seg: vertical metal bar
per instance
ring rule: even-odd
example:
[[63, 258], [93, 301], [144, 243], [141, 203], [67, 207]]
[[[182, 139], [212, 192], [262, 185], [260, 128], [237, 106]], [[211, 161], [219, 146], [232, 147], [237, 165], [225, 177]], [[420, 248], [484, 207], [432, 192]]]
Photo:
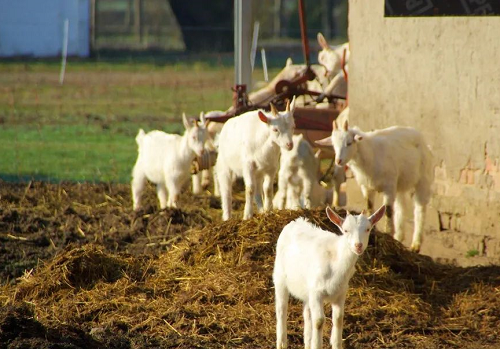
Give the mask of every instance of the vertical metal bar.
[[305, 62], [308, 67], [310, 66], [310, 61], [309, 57], [310, 55], [309, 50], [309, 46], [307, 34], [307, 28], [305, 14], [304, 2], [303, 0], [299, 0], [299, 11], [300, 25], [302, 41], [303, 50], [304, 56], [304, 60]]
[[252, 4], [252, 0], [234, 0], [234, 19], [235, 17], [234, 30], [235, 64], [236, 73], [235, 84], [245, 84], [250, 85], [251, 77], [251, 66], [250, 62], [251, 50], [251, 34]]

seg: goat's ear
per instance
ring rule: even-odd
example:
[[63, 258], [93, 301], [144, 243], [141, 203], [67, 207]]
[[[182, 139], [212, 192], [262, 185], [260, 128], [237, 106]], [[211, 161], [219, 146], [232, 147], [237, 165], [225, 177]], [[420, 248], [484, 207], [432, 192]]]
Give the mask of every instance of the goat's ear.
[[182, 116], [182, 118], [183, 124], [185, 128], [186, 130], [187, 128], [187, 130], [191, 128], [191, 126], [188, 121], [185, 113], [183, 111]]
[[334, 223], [342, 232], [342, 225], [344, 221], [344, 219], [343, 219], [328, 206], [326, 208], [326, 212], [327, 216], [332, 223]]
[[382, 205], [374, 214], [369, 217], [369, 220], [373, 227], [384, 215], [386, 210], [386, 206], [384, 205]]
[[207, 123], [204, 112], [202, 112], [204, 111], [200, 112], [199, 120], [200, 122], [200, 126], [205, 127], [206, 127]]
[[362, 140], [363, 140], [363, 136], [358, 134], [357, 133], [354, 137], [354, 141], [358, 142]]
[[317, 39], [319, 44], [322, 48], [326, 50], [330, 49], [330, 48], [326, 40], [321, 32], [320, 31], [317, 35]]
[[291, 66], [293, 63], [292, 59], [289, 57], [286, 61], [286, 67]]
[[348, 131], [349, 126], [348, 124], [348, 120], [345, 120], [343, 125], [343, 129], [344, 131]]
[[261, 111], [258, 111], [258, 115], [260, 120], [265, 123], [269, 123], [268, 117]]
[[320, 140], [316, 140], [315, 142], [317, 145], [324, 146], [332, 146], [332, 142], [331, 137], [328, 137]]

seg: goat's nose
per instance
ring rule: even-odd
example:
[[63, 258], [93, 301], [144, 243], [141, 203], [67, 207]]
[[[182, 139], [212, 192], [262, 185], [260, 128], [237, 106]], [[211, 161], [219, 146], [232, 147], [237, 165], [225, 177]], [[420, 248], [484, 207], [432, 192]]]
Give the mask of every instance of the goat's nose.
[[363, 244], [361, 243], [355, 243], [355, 248], [360, 251], [362, 250], [363, 246]]
[[290, 150], [293, 148], [293, 143], [290, 143], [290, 142], [286, 144], [287, 149]]

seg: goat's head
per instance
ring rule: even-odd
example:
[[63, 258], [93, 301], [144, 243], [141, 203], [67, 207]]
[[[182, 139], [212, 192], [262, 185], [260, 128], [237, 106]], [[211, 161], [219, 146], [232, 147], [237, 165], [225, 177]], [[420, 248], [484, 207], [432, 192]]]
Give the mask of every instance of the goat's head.
[[338, 52], [331, 48], [328, 44], [322, 33], [318, 33], [317, 38], [318, 42], [322, 49], [318, 55], [318, 62], [325, 67], [326, 71], [325, 75], [330, 75], [338, 72], [341, 68], [342, 57], [338, 53]]
[[205, 148], [205, 143], [207, 139], [208, 132], [206, 127], [207, 123], [203, 111], [200, 115], [199, 121], [194, 119], [191, 124], [188, 121], [185, 114], [183, 112], [183, 123], [186, 130], [187, 135], [188, 147], [198, 156], [202, 156], [204, 152]]
[[261, 111], [258, 112], [258, 116], [262, 122], [266, 123], [270, 130], [270, 136], [272, 141], [278, 145], [281, 149], [289, 151], [293, 149], [293, 139], [292, 137], [294, 132], [295, 126], [293, 115], [295, 107], [295, 96], [292, 101], [287, 101], [286, 110], [283, 112], [278, 112], [272, 103], [271, 106], [271, 115], [265, 113]]
[[361, 255], [367, 247], [370, 233], [374, 225], [382, 218], [385, 213], [385, 205], [382, 205], [374, 214], [369, 217], [365, 216], [363, 212], [359, 215], [352, 215], [348, 212], [344, 219], [334, 212], [331, 208], [327, 206], [326, 213], [331, 222], [335, 224], [340, 229], [342, 233], [347, 239], [350, 250], [357, 255]]
[[334, 150], [335, 154], [335, 163], [339, 166], [344, 166], [353, 158], [356, 153], [357, 149], [357, 143], [363, 139], [363, 136], [358, 129], [351, 129], [350, 130], [347, 119], [341, 129], [337, 127], [335, 121], [333, 124], [333, 130], [331, 136], [321, 140], [314, 142], [319, 145], [326, 146], [332, 146]]

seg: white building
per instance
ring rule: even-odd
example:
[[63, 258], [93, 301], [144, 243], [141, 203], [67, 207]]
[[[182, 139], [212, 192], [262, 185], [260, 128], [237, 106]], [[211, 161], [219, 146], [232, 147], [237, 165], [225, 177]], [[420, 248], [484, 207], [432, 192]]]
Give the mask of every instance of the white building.
[[0, 57], [27, 56], [44, 57], [57, 56], [61, 54], [63, 44], [64, 28], [64, 23], [67, 18], [69, 22], [68, 43], [68, 55], [85, 57], [89, 55], [90, 49], [89, 45], [90, 17], [90, 7], [89, 0], [0, 0]]

